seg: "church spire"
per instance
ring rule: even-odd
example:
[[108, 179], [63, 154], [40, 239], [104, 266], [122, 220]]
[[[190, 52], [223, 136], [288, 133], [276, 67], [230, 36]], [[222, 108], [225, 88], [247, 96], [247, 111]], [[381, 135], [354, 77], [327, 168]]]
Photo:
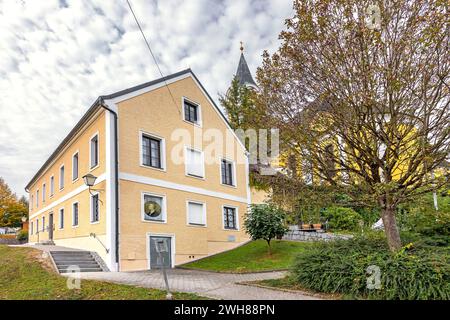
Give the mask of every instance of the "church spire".
[[243, 85], [249, 86], [254, 88], [257, 89], [257, 86], [252, 76], [244, 56], [243, 50], [244, 51], [243, 43], [241, 40], [240, 45], [240, 49], [241, 53], [239, 62], [236, 74], [236, 76], [240, 84]]

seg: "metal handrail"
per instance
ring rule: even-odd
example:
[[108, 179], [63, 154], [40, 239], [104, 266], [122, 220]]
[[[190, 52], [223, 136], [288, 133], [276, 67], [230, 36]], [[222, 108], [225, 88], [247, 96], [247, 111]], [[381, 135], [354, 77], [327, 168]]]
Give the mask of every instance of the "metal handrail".
[[108, 254], [110, 249], [107, 248], [99, 238], [98, 239], [95, 233], [90, 233], [90, 237], [92, 237], [98, 241], [104, 248], [106, 250], [106, 254], [107, 252]]

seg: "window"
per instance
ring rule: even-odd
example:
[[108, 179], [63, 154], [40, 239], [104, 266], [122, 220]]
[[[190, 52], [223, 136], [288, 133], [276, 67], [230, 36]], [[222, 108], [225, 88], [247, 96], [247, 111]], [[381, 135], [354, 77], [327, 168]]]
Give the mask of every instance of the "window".
[[36, 207], [40, 206], [39, 205], [39, 190], [37, 190], [36, 193]]
[[188, 224], [193, 225], [205, 226], [206, 224], [206, 214], [205, 207], [204, 203], [196, 202], [189, 201], [187, 205], [188, 206], [187, 211], [188, 209]]
[[30, 203], [30, 208], [33, 209], [34, 196], [32, 195], [31, 194]]
[[93, 194], [95, 195], [91, 195], [91, 223], [98, 222], [99, 220], [99, 195], [97, 194]]
[[33, 230], [34, 232], [33, 227], [33, 222], [31, 222], [30, 225], [30, 234], [33, 234]]
[[39, 233], [39, 219], [36, 219], [36, 233]]
[[54, 176], [51, 176], [50, 179], [50, 196], [53, 196], [54, 192]]
[[204, 176], [204, 169], [203, 152], [191, 149], [190, 148], [186, 148], [186, 174], [191, 176], [203, 178]]
[[79, 220], [79, 208], [78, 203], [73, 203], [72, 206], [72, 226], [78, 226]]
[[196, 124], [200, 124], [200, 109], [199, 105], [195, 104], [184, 99], [183, 101], [184, 105], [184, 120]]
[[237, 223], [236, 208], [230, 207], [223, 207], [224, 227], [226, 229], [232, 229], [237, 230]]
[[45, 182], [42, 186], [42, 200], [43, 204], [45, 202], [46, 192], [46, 185]]
[[64, 165], [60, 167], [59, 185], [59, 189], [62, 190], [64, 187], [64, 174], [65, 172]]
[[90, 168], [92, 169], [96, 167], [99, 163], [99, 153], [98, 138], [98, 134], [95, 135], [95, 136], [91, 138], [90, 143]]
[[166, 222], [166, 211], [165, 198], [164, 196], [146, 193], [143, 193], [142, 204], [142, 219], [145, 221]]
[[223, 159], [222, 158], [221, 165], [221, 176], [222, 184], [230, 185], [231, 186], [235, 186], [234, 169], [234, 163], [230, 161]]
[[64, 208], [61, 208], [59, 211], [59, 229], [63, 229], [64, 227]]
[[45, 217], [46, 216], [42, 217], [42, 230], [44, 233], [45, 229]]
[[78, 152], [74, 154], [72, 158], [72, 181], [74, 181], [78, 179], [78, 174], [79, 168], [78, 170], [79, 164], [78, 166], [79, 159]]
[[142, 165], [156, 168], [163, 169], [163, 164], [162, 149], [164, 144], [162, 140], [157, 138], [142, 134]]

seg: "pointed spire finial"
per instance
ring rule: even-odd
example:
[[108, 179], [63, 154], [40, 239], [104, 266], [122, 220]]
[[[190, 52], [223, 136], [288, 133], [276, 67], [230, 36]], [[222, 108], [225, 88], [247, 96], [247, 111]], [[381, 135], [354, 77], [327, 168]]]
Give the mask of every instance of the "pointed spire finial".
[[243, 43], [244, 42], [240, 41], [240, 49], [241, 53], [243, 53], [244, 47], [243, 48]]

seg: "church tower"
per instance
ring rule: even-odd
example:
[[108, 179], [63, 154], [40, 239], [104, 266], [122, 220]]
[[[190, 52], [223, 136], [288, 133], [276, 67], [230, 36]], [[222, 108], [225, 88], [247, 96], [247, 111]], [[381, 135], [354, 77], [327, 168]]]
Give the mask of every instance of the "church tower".
[[252, 76], [244, 56], [243, 50], [244, 51], [242, 40], [240, 43], [241, 44], [240, 49], [241, 53], [236, 75], [240, 85], [244, 85], [251, 88], [257, 90], [258, 88]]

